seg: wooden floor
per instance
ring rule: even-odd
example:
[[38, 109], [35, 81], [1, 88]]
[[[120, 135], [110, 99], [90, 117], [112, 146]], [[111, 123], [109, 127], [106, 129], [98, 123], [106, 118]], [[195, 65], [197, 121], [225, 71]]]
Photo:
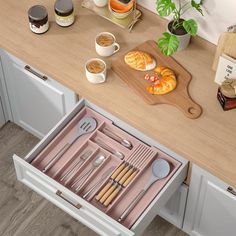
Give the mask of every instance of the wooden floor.
[[[12, 123], [8, 123], [4, 127], [0, 129], [0, 236], [40, 236], [38, 235], [46, 236], [93, 236], [98, 235], [92, 231], [37, 194], [16, 180], [12, 158], [12, 154], [15, 153], [22, 157], [30, 151], [39, 140], [27, 132]], [[156, 217], [147, 229], [143, 235], [146, 236], [187, 236], [183, 232], [159, 217]]]

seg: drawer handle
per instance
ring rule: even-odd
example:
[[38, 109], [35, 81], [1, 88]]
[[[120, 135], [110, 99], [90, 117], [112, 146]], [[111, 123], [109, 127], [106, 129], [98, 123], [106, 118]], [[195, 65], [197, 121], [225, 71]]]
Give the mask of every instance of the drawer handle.
[[61, 191], [57, 190], [56, 194], [64, 200], [78, 209], [80, 209], [82, 206], [79, 204], [75, 204], [73, 203], [64, 196], [63, 197], [63, 193]]
[[227, 191], [235, 196], [236, 196], [236, 192], [232, 187], [228, 187], [227, 190]]
[[23, 68], [26, 68], [24, 69], [38, 77], [44, 81], [45, 81], [49, 78], [47, 76], [39, 74], [39, 73], [34, 70], [28, 65], [27, 65]]

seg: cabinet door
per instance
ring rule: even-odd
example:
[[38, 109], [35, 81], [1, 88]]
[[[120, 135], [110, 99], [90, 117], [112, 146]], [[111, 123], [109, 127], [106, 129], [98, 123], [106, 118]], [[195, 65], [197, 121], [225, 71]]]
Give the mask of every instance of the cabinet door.
[[31, 71], [28, 69], [30, 68], [18, 59], [5, 52], [2, 58], [3, 63], [3, 67], [10, 103], [13, 121], [20, 126], [41, 139], [50, 129], [68, 112], [71, 110], [76, 103], [76, 95], [71, 91], [57, 82], [47, 77], [45, 81], [40, 72]]
[[0, 128], [4, 125], [6, 121], [5, 122], [5, 117], [3, 111], [2, 100], [0, 95]]
[[227, 191], [229, 186], [221, 181], [215, 177], [195, 166], [194, 165], [193, 169], [188, 198], [185, 218], [184, 225], [184, 230], [191, 235], [196, 236], [220, 236], [224, 235], [231, 236], [236, 236], [236, 195]]
[[183, 226], [184, 217], [185, 209], [187, 198], [188, 190], [188, 186], [184, 184], [182, 184], [179, 189], [175, 192], [165, 205], [166, 206], [162, 207], [158, 213], [158, 215], [159, 215], [166, 220], [174, 225], [179, 228], [182, 228]]

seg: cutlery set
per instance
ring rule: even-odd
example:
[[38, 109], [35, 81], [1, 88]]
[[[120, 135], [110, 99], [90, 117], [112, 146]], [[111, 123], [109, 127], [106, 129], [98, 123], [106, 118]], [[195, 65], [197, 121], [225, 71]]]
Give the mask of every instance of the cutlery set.
[[[73, 130], [67, 129], [61, 136], [61, 141], [58, 142], [57, 152], [46, 152], [46, 159], [41, 162], [36, 160], [33, 165], [40, 165], [40, 170], [46, 174], [51, 176], [63, 185], [69, 188], [75, 193], [108, 214], [119, 222], [125, 225], [126, 219], [130, 214], [134, 214], [137, 210], [136, 206], [145, 194], [150, 195], [153, 200], [154, 195], [148, 191], [155, 182], [169, 176], [170, 172], [170, 163], [161, 157], [157, 149], [149, 146], [114, 126], [107, 120], [103, 121], [100, 116], [95, 113], [90, 116], [85, 115], [79, 118], [73, 125]], [[143, 175], [150, 177], [145, 186], [142, 180]], [[129, 192], [136, 189], [133, 195], [130, 197]], [[71, 133], [67, 136], [64, 135], [69, 131]], [[80, 139], [81, 135], [85, 138]], [[66, 143], [64, 140], [66, 136]]]

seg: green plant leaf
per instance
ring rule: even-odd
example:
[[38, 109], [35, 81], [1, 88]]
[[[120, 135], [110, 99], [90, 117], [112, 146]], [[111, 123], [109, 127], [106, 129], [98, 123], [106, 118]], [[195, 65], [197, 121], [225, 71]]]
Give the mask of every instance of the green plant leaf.
[[173, 11], [176, 8], [175, 3], [172, 2], [172, 0], [156, 0], [156, 9], [159, 15], [163, 17], [165, 16], [169, 16]]
[[188, 20], [183, 22], [183, 26], [184, 28], [187, 32], [188, 33], [193, 36], [195, 36], [197, 33], [198, 27], [196, 21], [192, 19]]
[[203, 13], [201, 7], [202, 2], [200, 0], [200, 3], [197, 3], [193, 0], [191, 0], [191, 4], [193, 8], [194, 7], [203, 17]]
[[167, 32], [164, 32], [162, 37], [157, 41], [157, 45], [158, 47], [164, 55], [169, 56], [176, 52], [179, 46], [179, 42], [178, 38], [174, 35]]

